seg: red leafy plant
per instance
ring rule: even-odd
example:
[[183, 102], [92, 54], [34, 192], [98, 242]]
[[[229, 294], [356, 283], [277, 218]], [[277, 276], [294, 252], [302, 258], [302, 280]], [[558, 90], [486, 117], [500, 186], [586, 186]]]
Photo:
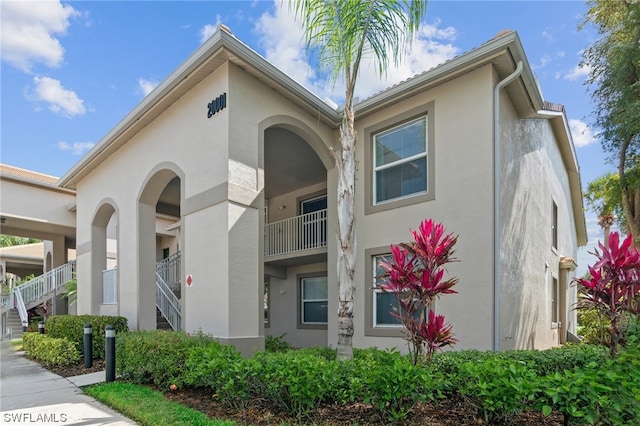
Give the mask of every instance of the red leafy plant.
[[397, 305], [392, 308], [391, 315], [398, 319], [403, 325], [414, 365], [424, 361], [429, 362], [436, 351], [457, 342], [453, 336], [452, 325], [445, 323], [444, 315], [436, 315], [434, 311], [434, 302], [440, 295], [458, 293], [452, 287], [459, 282], [457, 278], [445, 279], [445, 265], [458, 260], [453, 257], [454, 252], [453, 248], [457, 241], [457, 236], [446, 234], [443, 225], [428, 218], [422, 222], [417, 231], [411, 230], [414, 241], [391, 246], [391, 255], [389, 259], [382, 262], [381, 266], [384, 272], [378, 279], [378, 288], [386, 293], [394, 293], [397, 297]]
[[623, 336], [622, 323], [626, 316], [640, 318], [640, 253], [632, 244], [632, 235], [628, 235], [624, 240], [620, 241], [620, 235], [616, 232], [611, 232], [608, 247], [600, 242], [594, 252], [589, 252], [597, 257], [596, 263], [589, 267], [589, 277], [576, 279], [580, 295], [577, 307], [579, 309], [595, 309], [600, 315], [606, 319], [608, 327], [608, 335], [603, 343], [610, 348], [610, 357], [615, 357], [620, 343]]

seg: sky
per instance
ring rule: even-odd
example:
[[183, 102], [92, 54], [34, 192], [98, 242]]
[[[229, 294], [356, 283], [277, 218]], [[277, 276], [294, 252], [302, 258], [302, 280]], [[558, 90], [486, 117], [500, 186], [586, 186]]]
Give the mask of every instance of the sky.
[[[302, 31], [282, 0], [228, 1], [22, 1], [0, 0], [1, 57], [0, 80], [0, 162], [54, 176], [62, 176], [95, 144], [213, 33], [219, 24], [224, 24], [244, 43], [323, 99], [339, 104], [343, 101], [342, 89], [313, 64], [301, 41]], [[585, 1], [469, 1], [431, 0], [419, 33], [402, 63], [389, 71], [386, 78], [380, 78], [370, 60], [364, 60], [355, 95], [362, 99], [480, 45], [506, 29], [517, 31], [545, 100], [565, 105], [579, 163], [583, 189], [592, 180], [614, 169], [606, 160], [593, 125], [593, 107], [591, 93], [585, 83], [590, 69], [581, 66], [582, 53], [599, 35], [589, 24], [580, 30], [587, 8]], [[594, 213], [586, 211], [589, 246], [580, 249], [578, 259], [580, 275], [595, 258], [589, 254], [602, 236]]]

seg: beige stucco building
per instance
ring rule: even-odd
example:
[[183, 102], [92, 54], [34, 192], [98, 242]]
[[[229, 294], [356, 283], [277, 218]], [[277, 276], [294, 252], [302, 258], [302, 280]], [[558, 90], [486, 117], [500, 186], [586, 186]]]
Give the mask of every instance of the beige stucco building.
[[[336, 345], [337, 331], [336, 167], [331, 151], [337, 144], [341, 113], [302, 87], [224, 29], [220, 29], [135, 108], [57, 183], [61, 188], [76, 191], [78, 313], [125, 315], [132, 330], [157, 328], [156, 304], [166, 304], [180, 330], [208, 332], [248, 353], [264, 346], [264, 335], [282, 336], [294, 346]], [[376, 263], [392, 243], [406, 242], [423, 219], [432, 218], [459, 236], [456, 255], [461, 261], [450, 266], [447, 272], [459, 278], [458, 294], [441, 298], [436, 307], [454, 326], [459, 349], [545, 348], [564, 342], [569, 331], [575, 333], [575, 288], [570, 286], [578, 247], [587, 243], [578, 166], [563, 107], [544, 102], [516, 32], [509, 32], [441, 65], [356, 104], [357, 145], [356, 215], [357, 251], [354, 346], [404, 347], [401, 330], [388, 315], [387, 297], [373, 290]], [[116, 277], [105, 291], [104, 270]], [[160, 270], [171, 263], [173, 282]], [[174, 297], [161, 300], [168, 288]]]

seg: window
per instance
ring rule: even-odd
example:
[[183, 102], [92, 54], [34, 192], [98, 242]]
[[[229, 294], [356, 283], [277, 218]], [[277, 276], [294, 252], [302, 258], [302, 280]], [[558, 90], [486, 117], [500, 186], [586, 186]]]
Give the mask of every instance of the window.
[[551, 317], [552, 327], [558, 327], [559, 315], [559, 302], [558, 304], [559, 296], [559, 291], [558, 280], [556, 277], [552, 277], [551, 300]]
[[325, 328], [328, 321], [328, 299], [327, 276], [313, 276], [311, 277], [301, 277], [299, 281], [300, 283], [300, 325], [323, 325]]
[[[365, 299], [365, 335], [369, 336], [388, 337], [404, 337], [403, 328], [399, 321], [389, 313], [397, 304], [397, 298], [395, 294], [391, 293], [386, 293], [377, 289], [377, 277], [382, 274], [381, 263], [384, 259], [389, 257], [389, 245], [365, 250], [365, 257], [367, 264], [365, 271], [365, 278], [363, 292]], [[360, 294], [360, 290], [356, 294]]]
[[402, 327], [400, 320], [395, 317], [391, 314], [394, 308], [398, 306], [397, 294], [393, 293], [387, 293], [377, 288], [380, 282], [379, 277], [385, 272], [381, 266], [382, 262], [390, 260], [391, 254], [373, 256], [373, 260], [372, 264], [373, 270], [373, 282], [374, 286], [373, 295], [373, 317], [372, 319], [373, 327]]
[[409, 110], [364, 129], [365, 139], [368, 143], [365, 148], [365, 215], [423, 202], [435, 199], [434, 122], [434, 101], [425, 105]]
[[427, 121], [425, 116], [374, 135], [374, 191], [376, 204], [418, 193], [426, 193], [427, 189]]
[[558, 210], [557, 206], [555, 202], [552, 202], [552, 248], [557, 250], [558, 246]]

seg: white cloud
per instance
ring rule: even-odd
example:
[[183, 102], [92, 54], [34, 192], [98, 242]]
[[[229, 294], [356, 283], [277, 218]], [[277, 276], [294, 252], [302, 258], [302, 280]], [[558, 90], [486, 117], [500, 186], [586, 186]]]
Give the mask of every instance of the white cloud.
[[551, 57], [547, 54], [546, 54], [540, 58], [540, 63], [538, 64], [532, 64], [531, 66], [533, 70], [544, 68], [547, 64], [551, 62]]
[[543, 30], [542, 35], [546, 40], [551, 42], [555, 41], [555, 40], [549, 28], [548, 27]]
[[30, 72], [35, 63], [41, 63], [49, 67], [57, 67], [63, 62], [64, 50], [57, 37], [65, 35], [71, 19], [81, 14], [68, 4], [63, 5], [58, 1], [2, 1], [0, 4], [1, 10], [0, 14], [2, 30], [1, 45], [0, 49], [2, 60], [25, 72]]
[[210, 24], [206, 24], [203, 28], [201, 28], [199, 32], [200, 36], [200, 43], [204, 43], [217, 29], [220, 24], [222, 23], [222, 19], [220, 15], [218, 15], [220, 14], [216, 15], [216, 22], [214, 25]]
[[[309, 62], [309, 58], [303, 44], [303, 31], [297, 20], [292, 17], [288, 7], [275, 1], [273, 13], [266, 12], [257, 20], [255, 31], [259, 36], [267, 59], [288, 75], [323, 98], [328, 97], [339, 103], [344, 101], [344, 85], [339, 80], [334, 88], [332, 81], [325, 81], [325, 76], [318, 74]], [[386, 76], [379, 76], [376, 61], [371, 57], [362, 57], [355, 96], [363, 99], [436, 66], [452, 58], [461, 50], [452, 44], [458, 34], [454, 27], [440, 28], [440, 21], [436, 20], [433, 24], [423, 24], [418, 34], [413, 41], [409, 52], [400, 64], [389, 68]]]
[[576, 147], [583, 147], [596, 142], [596, 138], [594, 137], [592, 129], [588, 125], [582, 121], [578, 119], [569, 119], [569, 125], [573, 140]]
[[569, 72], [565, 73], [564, 78], [566, 80], [573, 81], [585, 77], [589, 75], [591, 71], [591, 67], [590, 66], [578, 64]]
[[58, 143], [58, 148], [63, 151], [70, 151], [74, 155], [78, 156], [82, 155], [93, 147], [96, 143], [86, 142], [75, 142], [72, 144], [62, 141]]
[[84, 101], [80, 99], [74, 91], [66, 89], [61, 85], [60, 81], [47, 77], [34, 77], [35, 88], [33, 93], [30, 97], [35, 101], [41, 101], [47, 103], [50, 110], [58, 114], [68, 117], [72, 117], [78, 115], [83, 115], [86, 111], [84, 105]]
[[139, 78], [138, 81], [138, 86], [139, 92], [143, 94], [143, 96], [147, 96], [147, 95], [156, 88], [159, 83], [157, 81], [144, 79], [145, 78]]

